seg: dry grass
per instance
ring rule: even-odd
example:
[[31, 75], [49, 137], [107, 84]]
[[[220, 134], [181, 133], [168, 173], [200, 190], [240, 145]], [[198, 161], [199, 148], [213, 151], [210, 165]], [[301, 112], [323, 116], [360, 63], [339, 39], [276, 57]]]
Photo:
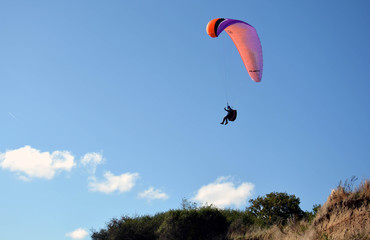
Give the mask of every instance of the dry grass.
[[343, 202], [354, 201], [358, 199], [369, 199], [370, 197], [370, 184], [369, 180], [366, 180], [362, 182], [359, 186], [355, 188], [353, 187], [354, 183], [357, 179], [354, 177], [352, 177], [351, 181], [347, 181], [347, 179], [343, 186], [341, 182], [337, 188], [337, 189], [333, 190], [328, 199], [326, 203], [328, 206], [333, 205], [339, 202]]
[[[368, 204], [370, 197], [370, 182], [365, 179], [357, 188], [353, 188], [353, 184], [346, 181], [344, 185], [340, 184], [337, 189], [333, 190], [328, 199], [318, 213], [313, 222], [313, 230], [314, 228], [316, 238], [321, 239], [350, 239], [355, 240], [370, 239], [370, 225], [369, 216], [370, 212]], [[353, 177], [351, 181], [353, 182]]]
[[285, 226], [274, 225], [268, 228], [264, 228], [254, 227], [250, 228], [245, 234], [236, 234], [229, 236], [229, 239], [236, 240], [290, 240], [303, 239], [306, 232], [310, 225], [307, 221], [294, 221], [296, 222], [291, 222]]
[[333, 189], [326, 202], [321, 208], [316, 217], [314, 222], [317, 222], [325, 216], [329, 214], [335, 209], [342, 208], [346, 209], [347, 208], [353, 208], [355, 207], [360, 208], [362, 204], [367, 206], [370, 198], [370, 180], [365, 180], [356, 188], [351, 187], [349, 183], [345, 182], [344, 187], [341, 182], [337, 188], [338, 189]]

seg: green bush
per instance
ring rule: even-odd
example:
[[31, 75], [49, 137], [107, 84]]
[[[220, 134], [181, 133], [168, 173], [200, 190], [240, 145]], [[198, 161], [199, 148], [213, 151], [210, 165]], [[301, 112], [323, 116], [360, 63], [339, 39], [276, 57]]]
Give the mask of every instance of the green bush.
[[102, 229], [100, 232], [93, 232], [92, 236], [91, 236], [93, 240], [118, 240], [122, 239], [129, 240], [151, 240], [157, 238], [156, 231], [159, 227], [163, 220], [164, 214], [158, 214], [154, 216], [145, 216], [132, 218], [127, 216], [122, 217], [120, 220], [116, 219], [111, 220], [107, 225], [107, 230]]
[[182, 210], [172, 210], [166, 213], [164, 220], [161, 226], [159, 227], [158, 232], [159, 239], [168, 240], [207, 239], [213, 239], [218, 238], [223, 239], [226, 234], [228, 227], [226, 217], [217, 209], [210, 206], [208, 207], [203, 207], [198, 209]]
[[320, 210], [321, 206], [320, 204], [317, 204], [313, 205], [313, 207], [312, 212], [305, 211], [304, 213], [304, 217], [308, 222], [312, 222], [319, 210]]
[[258, 220], [254, 215], [247, 211], [234, 210], [230, 209], [225, 209], [227, 210], [220, 210], [222, 214], [226, 217], [228, 229], [228, 234], [226, 235], [237, 234], [242, 235], [246, 233], [248, 229], [249, 228], [254, 225], [258, 222]]
[[257, 218], [267, 225], [279, 224], [284, 225], [288, 222], [288, 219], [301, 219], [304, 217], [304, 213], [299, 206], [301, 200], [294, 195], [289, 195], [286, 193], [281, 193], [273, 192], [263, 197], [257, 197], [257, 199], [252, 199], [249, 201], [251, 205], [247, 210]]

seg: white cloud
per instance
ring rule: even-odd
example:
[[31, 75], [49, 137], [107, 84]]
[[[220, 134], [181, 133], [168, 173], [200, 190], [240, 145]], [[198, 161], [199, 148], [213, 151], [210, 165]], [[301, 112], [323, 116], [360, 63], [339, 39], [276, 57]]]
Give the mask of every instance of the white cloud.
[[125, 173], [118, 176], [113, 175], [111, 172], [107, 171], [104, 175], [105, 179], [105, 181], [99, 181], [94, 177], [90, 178], [90, 180], [89, 187], [91, 191], [96, 191], [106, 193], [111, 193], [115, 191], [117, 191], [121, 193], [130, 191], [134, 186], [135, 185], [135, 181], [138, 179], [139, 175], [138, 173]]
[[26, 146], [21, 148], [13, 150], [9, 150], [4, 153], [0, 153], [0, 167], [7, 170], [18, 173], [20, 179], [27, 181], [31, 180], [33, 178], [39, 178], [52, 179], [58, 171], [69, 171], [76, 165], [74, 161], [74, 157], [67, 151], [55, 151], [51, 153], [47, 152], [42, 152], [29, 146]]
[[84, 155], [81, 159], [81, 164], [87, 167], [88, 167], [89, 171], [93, 174], [95, 174], [96, 170], [96, 167], [103, 162], [103, 158], [101, 154], [93, 152], [94, 153], [88, 153]]
[[88, 237], [88, 233], [85, 229], [81, 228], [79, 228], [74, 231], [66, 234], [66, 236], [74, 239], [82, 239], [86, 237], [87, 235]]
[[207, 204], [212, 204], [219, 208], [223, 208], [228, 207], [233, 205], [237, 207], [241, 207], [241, 206], [246, 204], [247, 199], [251, 196], [254, 189], [254, 184], [246, 182], [241, 183], [237, 188], [229, 177], [220, 177], [214, 182], [207, 185], [201, 187], [198, 191], [196, 195], [193, 200], [200, 203], [204, 205]]
[[151, 187], [150, 188], [146, 190], [143, 192], [139, 193], [139, 197], [145, 199], [147, 199], [149, 201], [158, 199], [162, 199], [163, 200], [168, 199], [168, 195], [162, 191], [158, 189], [153, 189], [155, 188]]

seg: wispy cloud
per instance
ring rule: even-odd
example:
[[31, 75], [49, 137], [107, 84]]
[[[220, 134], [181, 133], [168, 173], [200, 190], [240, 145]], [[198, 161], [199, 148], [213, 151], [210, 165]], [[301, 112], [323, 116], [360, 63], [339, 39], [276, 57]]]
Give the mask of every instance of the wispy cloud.
[[52, 179], [58, 171], [69, 171], [76, 165], [74, 161], [74, 157], [67, 151], [55, 151], [51, 153], [47, 152], [42, 152], [29, 146], [26, 146], [21, 148], [13, 150], [9, 150], [4, 153], [0, 153], [0, 168], [11, 171], [17, 173], [20, 179], [27, 181], [31, 180], [33, 178], [37, 178]]
[[130, 191], [134, 186], [137, 179], [138, 179], [139, 175], [138, 173], [126, 173], [116, 176], [111, 173], [112, 172], [107, 171], [104, 175], [105, 180], [101, 181], [98, 181], [95, 177], [91, 177], [89, 180], [89, 189], [92, 191], [107, 193], [108, 194], [117, 191], [121, 193]]
[[13, 113], [9, 112], [7, 113], [15, 120], [19, 123], [21, 123], [21, 122]]
[[165, 200], [169, 198], [169, 196], [165, 193], [162, 191], [158, 189], [153, 189], [155, 188], [151, 187], [150, 188], [146, 190], [143, 192], [139, 193], [139, 198], [142, 198], [147, 200], [148, 201], [156, 200], [158, 199]]
[[241, 183], [237, 188], [230, 177], [219, 177], [216, 181], [209, 184], [201, 187], [198, 191], [193, 200], [200, 203], [204, 205], [207, 204], [212, 204], [219, 208], [223, 208], [231, 206], [241, 207], [241, 206], [246, 204], [247, 199], [251, 196], [254, 189], [254, 184], [246, 182]]
[[101, 154], [93, 152], [94, 153], [88, 153], [83, 156], [80, 161], [83, 166], [86, 166], [91, 174], [95, 175], [96, 169], [99, 164], [102, 164], [103, 160], [103, 158]]
[[71, 238], [74, 239], [83, 239], [89, 235], [87, 231], [86, 230], [82, 228], [79, 228], [77, 229], [72, 232], [66, 234], [66, 236]]

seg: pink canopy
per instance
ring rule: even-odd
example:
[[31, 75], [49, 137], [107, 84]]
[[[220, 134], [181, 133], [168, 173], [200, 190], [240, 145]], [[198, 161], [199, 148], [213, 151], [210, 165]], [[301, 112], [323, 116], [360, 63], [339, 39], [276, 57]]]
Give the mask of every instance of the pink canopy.
[[255, 28], [247, 23], [238, 20], [230, 19], [217, 18], [210, 21], [207, 26], [207, 33], [212, 37], [218, 37], [221, 32], [225, 30], [231, 38], [236, 46], [240, 54], [244, 64], [251, 78], [256, 82], [260, 82], [262, 78], [263, 67], [263, 63], [262, 50], [261, 44]]

